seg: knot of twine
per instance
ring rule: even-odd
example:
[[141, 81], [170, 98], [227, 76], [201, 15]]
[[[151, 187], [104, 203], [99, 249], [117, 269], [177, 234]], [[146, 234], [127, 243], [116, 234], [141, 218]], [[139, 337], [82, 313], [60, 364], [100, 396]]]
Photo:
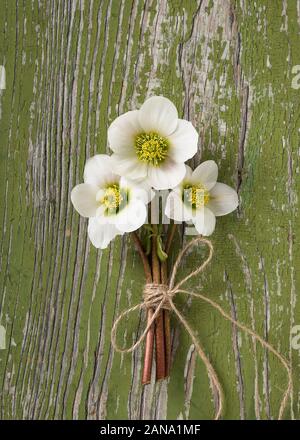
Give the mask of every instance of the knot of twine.
[[[128, 353], [132, 352], [138, 348], [145, 338], [148, 332], [162, 308], [173, 311], [189, 335], [199, 356], [205, 365], [208, 375], [213, 386], [213, 391], [217, 391], [218, 402], [215, 416], [215, 420], [219, 419], [222, 413], [224, 402], [223, 390], [215, 370], [209, 360], [192, 328], [173, 302], [173, 298], [179, 293], [183, 293], [202, 300], [208, 303], [221, 314], [224, 318], [249, 335], [277, 357], [286, 370], [288, 378], [288, 383], [282, 398], [279, 411], [278, 419], [281, 420], [287, 404], [288, 398], [292, 391], [292, 370], [287, 360], [268, 342], [255, 332], [240, 322], [233, 318], [218, 304], [205, 295], [181, 289], [181, 286], [191, 278], [202, 272], [211, 261], [213, 254], [213, 247], [211, 241], [201, 236], [198, 236], [192, 240], [182, 249], [178, 255], [173, 268], [168, 285], [151, 283], [145, 285], [143, 295], [143, 302], [136, 305], [123, 311], [115, 321], [111, 331], [111, 341], [114, 349], [119, 352], [124, 353]], [[155, 310], [144, 331], [137, 341], [130, 348], [122, 348], [117, 345], [116, 338], [118, 326], [121, 320], [132, 312], [143, 308], [154, 308]], [[179, 267], [185, 254], [199, 243], [205, 244], [208, 248], [209, 254], [202, 264], [175, 285], [175, 278]]]
[[176, 292], [169, 290], [169, 286], [164, 284], [149, 283], [145, 285], [143, 293], [144, 302], [143, 305], [146, 309], [150, 308], [154, 308], [154, 309], [158, 308], [163, 309], [172, 310], [169, 300], [173, 298]]

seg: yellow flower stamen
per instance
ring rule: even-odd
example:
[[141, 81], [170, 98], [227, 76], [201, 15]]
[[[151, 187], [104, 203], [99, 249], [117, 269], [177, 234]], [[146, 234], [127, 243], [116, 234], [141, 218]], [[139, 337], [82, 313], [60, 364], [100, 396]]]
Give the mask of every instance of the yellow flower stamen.
[[149, 164], [153, 166], [159, 166], [166, 158], [168, 153], [169, 147], [168, 140], [155, 133], [142, 133], [136, 137], [135, 144], [135, 148], [138, 159]]
[[192, 207], [192, 209], [198, 209], [206, 205], [208, 202], [210, 198], [209, 192], [206, 189], [202, 184], [193, 185], [189, 184], [184, 185], [183, 197], [183, 201]]
[[101, 200], [101, 204], [105, 206], [107, 215], [108, 214], [117, 213], [122, 207], [126, 201], [127, 198], [125, 193], [121, 191], [119, 185], [117, 184], [112, 184], [106, 188], [103, 196]]

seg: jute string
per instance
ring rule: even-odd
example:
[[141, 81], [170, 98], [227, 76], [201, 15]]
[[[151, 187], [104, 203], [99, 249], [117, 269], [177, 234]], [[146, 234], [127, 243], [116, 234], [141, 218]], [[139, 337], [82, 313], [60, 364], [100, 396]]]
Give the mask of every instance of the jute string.
[[[199, 356], [202, 360], [206, 368], [208, 375], [213, 386], [217, 393], [218, 399], [218, 403], [215, 416], [215, 420], [219, 419], [222, 413], [224, 404], [224, 397], [222, 387], [218, 378], [217, 374], [205, 353], [197, 337], [187, 321], [175, 305], [172, 299], [179, 293], [183, 293], [200, 299], [208, 303], [214, 308], [227, 320], [231, 322], [237, 327], [261, 343], [261, 345], [274, 354], [279, 360], [286, 370], [288, 377], [288, 383], [283, 395], [279, 411], [278, 420], [282, 419], [287, 402], [292, 390], [292, 373], [291, 368], [287, 360], [270, 344], [255, 332], [245, 325], [234, 319], [218, 304], [205, 295], [182, 289], [181, 286], [191, 278], [197, 275], [204, 270], [211, 260], [213, 255], [213, 247], [210, 241], [202, 236], [198, 236], [187, 244], [179, 253], [170, 276], [170, 280], [168, 285], [160, 284], [146, 284], [143, 293], [143, 302], [125, 310], [121, 313], [114, 323], [111, 333], [111, 338], [112, 344], [115, 350], [122, 353], [128, 353], [132, 352], [140, 346], [159, 313], [164, 308], [173, 311], [189, 335]], [[132, 312], [144, 308], [154, 308], [155, 312], [139, 339], [130, 348], [122, 348], [117, 345], [116, 338], [118, 326], [121, 320]], [[185, 253], [200, 243], [205, 244], [209, 250], [209, 254], [205, 261], [197, 268], [185, 277], [175, 285], [175, 279], [179, 267]]]

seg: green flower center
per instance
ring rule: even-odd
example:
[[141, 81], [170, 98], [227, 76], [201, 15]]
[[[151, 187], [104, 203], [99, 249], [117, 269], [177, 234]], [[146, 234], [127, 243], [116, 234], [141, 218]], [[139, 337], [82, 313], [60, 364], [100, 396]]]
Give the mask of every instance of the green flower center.
[[101, 200], [101, 205], [102, 203], [105, 207], [105, 213], [108, 215], [115, 214], [119, 212], [127, 203], [128, 199], [128, 194], [124, 189], [120, 189], [120, 186], [117, 184], [111, 184], [106, 188], [103, 196]]
[[206, 205], [208, 202], [210, 198], [209, 193], [203, 185], [199, 184], [196, 185], [186, 184], [183, 189], [183, 201], [194, 209], [198, 209]]
[[153, 166], [159, 166], [166, 158], [168, 153], [169, 147], [168, 140], [155, 133], [142, 133], [136, 137], [135, 144], [135, 148], [138, 159], [149, 164]]

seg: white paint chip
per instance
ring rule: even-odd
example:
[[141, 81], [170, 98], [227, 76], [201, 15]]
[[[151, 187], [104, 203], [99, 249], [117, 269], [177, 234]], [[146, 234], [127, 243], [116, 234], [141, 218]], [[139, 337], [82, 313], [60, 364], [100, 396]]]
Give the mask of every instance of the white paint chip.
[[6, 348], [6, 332], [5, 328], [1, 325], [0, 326], [0, 350], [5, 350]]
[[2, 90], [6, 89], [6, 74], [5, 67], [2, 65], [0, 65], [0, 90]]

